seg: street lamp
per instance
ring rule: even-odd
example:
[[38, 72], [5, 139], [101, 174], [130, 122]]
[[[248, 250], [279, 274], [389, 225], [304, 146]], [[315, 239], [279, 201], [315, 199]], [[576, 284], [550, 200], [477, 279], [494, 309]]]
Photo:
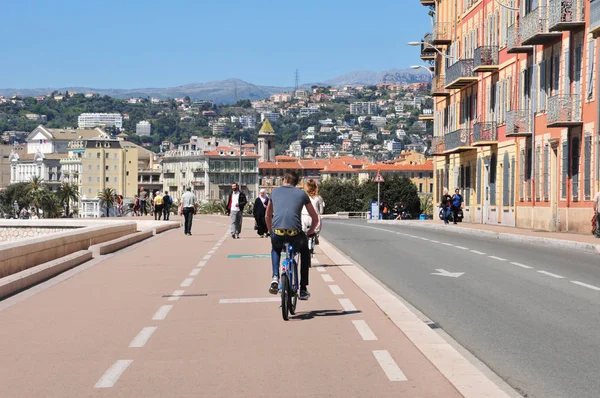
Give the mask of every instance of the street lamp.
[[520, 9], [518, 8], [512, 7], [505, 4], [499, 0], [495, 0], [496, 3], [502, 7], [508, 10], [513, 11], [520, 11]]
[[459, 60], [455, 57], [445, 54], [442, 52], [435, 46], [429, 43], [425, 42], [422, 42], [413, 41], [406, 43], [410, 46], [418, 46], [423, 45], [434, 50], [435, 51], [443, 57], [449, 59], [456, 61], [458, 61]]
[[18, 220], [19, 216], [19, 205], [17, 201], [15, 200], [13, 204], [13, 208], [15, 212], [16, 217]]
[[414, 65], [410, 66], [411, 69], [415, 69], [416, 70], [422, 68], [426, 70], [430, 73], [430, 74], [433, 79], [434, 73], [429, 69], [430, 68], [423, 65]]

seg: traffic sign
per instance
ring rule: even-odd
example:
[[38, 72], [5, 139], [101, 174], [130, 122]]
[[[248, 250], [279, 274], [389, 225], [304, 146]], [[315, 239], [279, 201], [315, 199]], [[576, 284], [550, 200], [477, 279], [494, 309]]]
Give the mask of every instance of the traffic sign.
[[384, 180], [381, 174], [378, 172], [374, 180], [374, 182], [379, 183], [383, 183], [384, 181]]

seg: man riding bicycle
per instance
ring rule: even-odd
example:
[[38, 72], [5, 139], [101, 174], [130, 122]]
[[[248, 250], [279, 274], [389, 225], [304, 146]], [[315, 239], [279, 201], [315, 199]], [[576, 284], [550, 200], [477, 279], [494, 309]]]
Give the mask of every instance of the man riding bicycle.
[[[277, 294], [279, 285], [279, 269], [281, 253], [285, 243], [292, 244], [301, 255], [300, 274], [300, 290], [299, 299], [306, 300], [311, 296], [307, 289], [309, 277], [309, 270], [311, 260], [307, 236], [313, 235], [319, 226], [319, 218], [306, 192], [296, 187], [299, 179], [297, 171], [289, 170], [284, 174], [284, 185], [273, 190], [271, 194], [265, 217], [267, 226], [272, 242], [272, 280], [268, 291], [272, 294]], [[302, 230], [301, 212], [305, 205], [312, 220], [311, 226], [305, 234]]]

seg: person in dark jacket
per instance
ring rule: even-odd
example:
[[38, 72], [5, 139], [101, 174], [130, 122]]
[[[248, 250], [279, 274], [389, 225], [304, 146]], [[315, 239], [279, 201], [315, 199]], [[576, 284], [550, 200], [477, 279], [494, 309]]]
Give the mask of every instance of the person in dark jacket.
[[456, 189], [454, 195], [452, 196], [451, 205], [453, 216], [453, 223], [456, 225], [459, 217], [459, 213], [461, 210], [463, 202], [463, 198], [461, 194], [459, 193], [459, 189]]
[[444, 224], [449, 224], [449, 220], [448, 219], [450, 214], [451, 208], [451, 203], [452, 197], [449, 195], [447, 189], [442, 197], [441, 204], [441, 206], [443, 213]]
[[264, 189], [261, 189], [259, 195], [255, 201], [253, 209], [253, 213], [256, 223], [256, 227], [257, 233], [261, 238], [269, 236], [265, 218], [266, 213], [266, 209], [270, 199], [266, 195]]
[[240, 233], [241, 232], [243, 215], [244, 208], [247, 204], [247, 199], [245, 194], [241, 192], [237, 183], [232, 183], [232, 193], [229, 195], [227, 209], [227, 215], [230, 215], [231, 219], [231, 227], [230, 231], [233, 239], [239, 238]]
[[163, 220], [168, 221], [170, 217], [171, 208], [172, 202], [172, 197], [170, 196], [168, 191], [165, 191], [165, 193], [163, 197]]

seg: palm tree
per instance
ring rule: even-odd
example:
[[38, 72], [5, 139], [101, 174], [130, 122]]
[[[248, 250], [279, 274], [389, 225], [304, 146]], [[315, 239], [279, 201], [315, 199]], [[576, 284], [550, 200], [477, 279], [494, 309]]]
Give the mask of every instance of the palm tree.
[[79, 199], [79, 192], [77, 184], [67, 183], [62, 183], [58, 192], [58, 196], [61, 206], [66, 208], [65, 217], [69, 217], [70, 212], [69, 209], [70, 202], [77, 202]]
[[105, 188], [104, 190], [98, 193], [98, 197], [100, 200], [100, 205], [102, 206], [106, 206], [106, 217], [109, 217], [109, 212], [111, 207], [113, 207], [115, 200], [115, 190], [112, 188]]
[[29, 196], [31, 203], [34, 207], [37, 215], [39, 218], [39, 210], [43, 205], [45, 201], [45, 189], [43, 185], [43, 179], [38, 176], [33, 176], [27, 186], [27, 195]]

